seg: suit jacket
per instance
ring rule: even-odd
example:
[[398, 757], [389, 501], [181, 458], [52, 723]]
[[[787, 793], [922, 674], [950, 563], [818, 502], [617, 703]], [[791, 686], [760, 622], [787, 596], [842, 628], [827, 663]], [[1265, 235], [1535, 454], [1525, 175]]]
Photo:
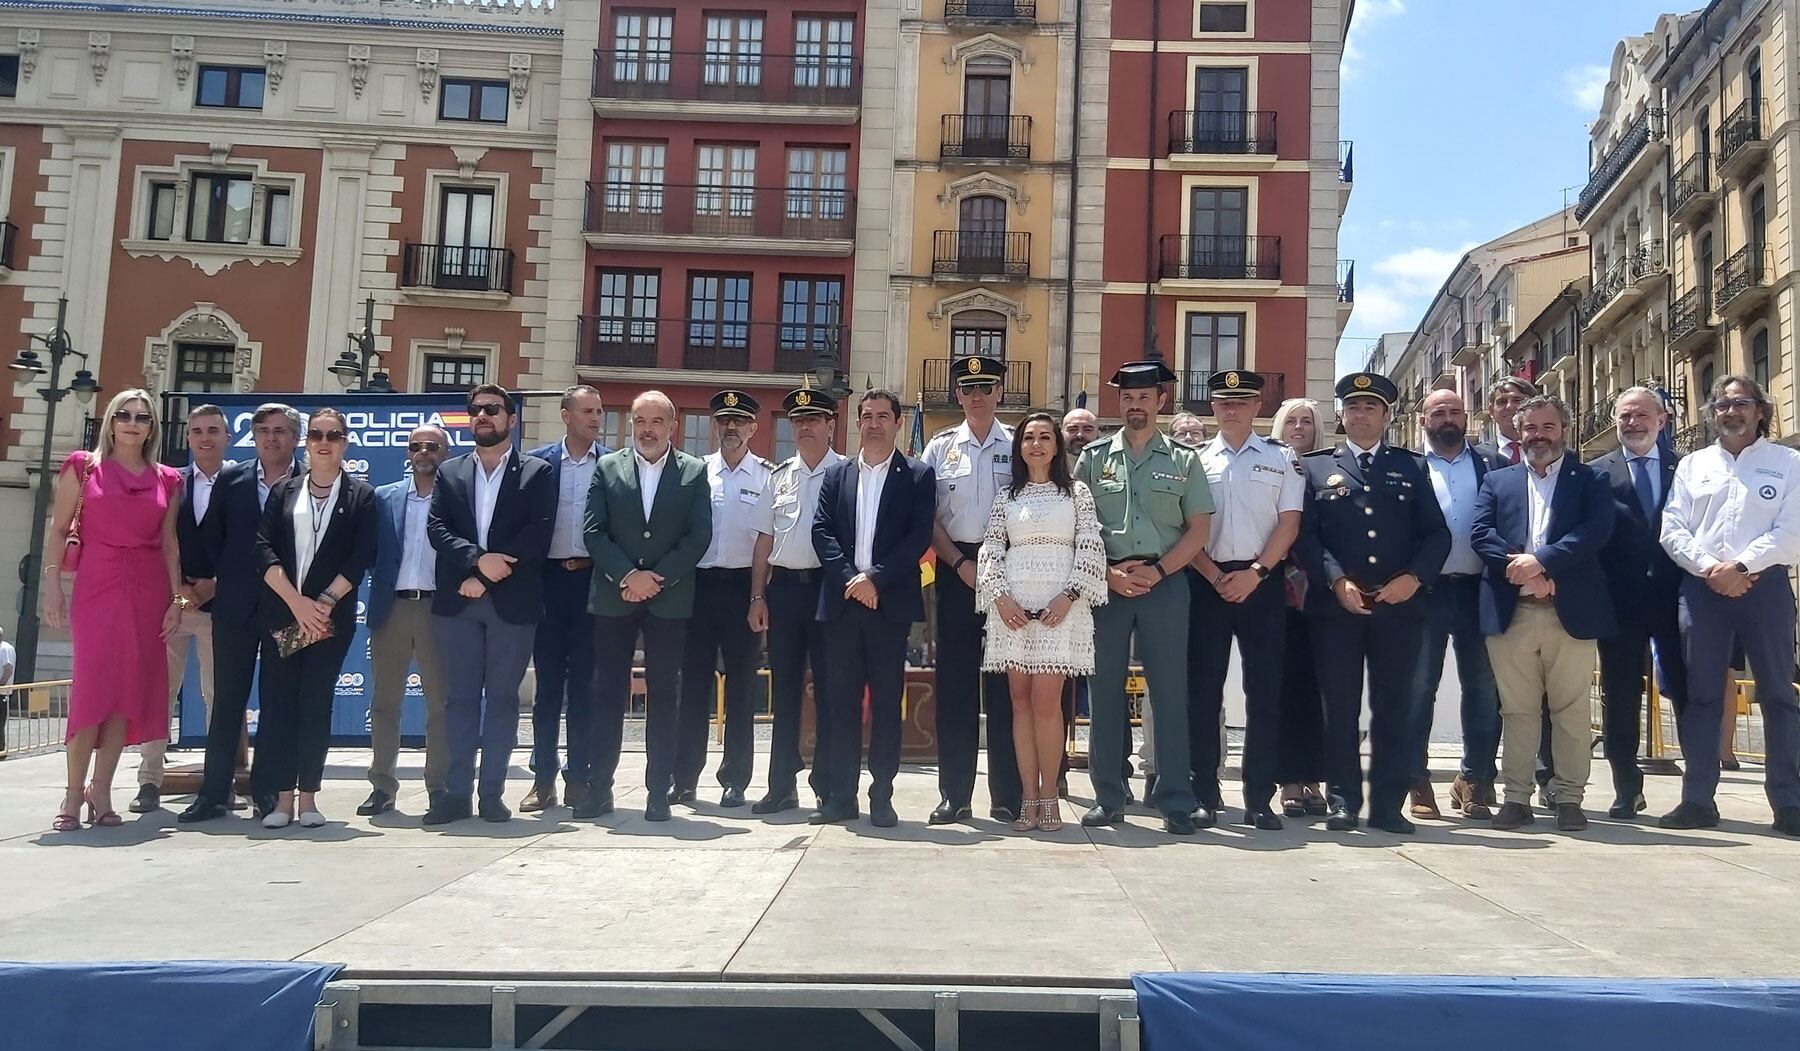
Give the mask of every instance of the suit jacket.
[[[876, 612], [887, 620], [907, 624], [924, 620], [920, 562], [930, 545], [937, 495], [934, 469], [897, 451], [892, 454], [881, 494], [871, 552], [872, 562], [869, 574], [879, 594]], [[824, 572], [816, 619], [827, 622], [840, 615], [848, 601], [843, 590], [859, 571], [855, 564], [857, 506], [860, 456], [852, 455], [825, 471], [812, 530], [814, 546]]]
[[[307, 474], [287, 478], [273, 486], [259, 526], [257, 544], [259, 574], [279, 566], [304, 597], [318, 597], [340, 574], [353, 584], [351, 590], [333, 607], [332, 624], [338, 636], [346, 636], [355, 630], [358, 587], [377, 556], [375, 493], [369, 484], [346, 473], [323, 535], [316, 539], [316, 550], [304, 580], [296, 581], [297, 553], [293, 514], [296, 503], [309, 501]], [[294, 622], [290, 608], [265, 581], [259, 601], [259, 618], [265, 631], [276, 631]]]
[[[177, 536], [181, 574], [186, 581], [214, 578], [216, 574], [212, 554], [208, 547], [207, 532], [213, 520], [223, 513], [221, 503], [218, 499], [217, 483], [222, 480], [223, 464], [219, 476], [215, 476], [215, 487], [205, 517], [197, 523], [194, 517], [194, 490], [193, 481], [196, 471], [192, 463], [179, 469], [183, 487], [177, 520]], [[199, 607], [201, 611], [211, 612], [214, 603], [208, 602]]]
[[1479, 458], [1487, 460], [1492, 467], [1504, 467], [1513, 466], [1509, 457], [1501, 453], [1498, 442], [1489, 442], [1477, 443], [1473, 447]]
[[684, 619], [693, 613], [695, 568], [711, 543], [713, 528], [710, 490], [704, 460], [670, 447], [648, 519], [644, 516], [635, 448], [628, 447], [600, 456], [590, 485], [584, 522], [584, 541], [596, 566], [590, 582], [589, 611], [598, 616], [627, 616], [640, 606], [626, 601], [620, 594], [621, 581], [634, 570], [647, 569], [662, 576], [662, 590], [645, 604], [651, 615], [666, 619]]
[[1600, 553], [1600, 562], [1621, 628], [1630, 625], [1646, 631], [1672, 626], [1676, 620], [1682, 572], [1659, 543], [1662, 513], [1671, 491], [1679, 457], [1665, 446], [1661, 451], [1658, 501], [1654, 514], [1647, 517], [1639, 501], [1626, 452], [1622, 448], [1597, 459], [1590, 465], [1610, 486], [1616, 511], [1612, 536]]
[[1535, 553], [1556, 588], [1552, 602], [1565, 631], [1574, 638], [1591, 639], [1616, 633], [1616, 624], [1599, 556], [1612, 533], [1615, 513], [1611, 489], [1605, 479], [1570, 453], [1565, 455], [1554, 492], [1544, 547], [1528, 553], [1530, 538], [1528, 476], [1530, 469], [1526, 462], [1489, 473], [1478, 496], [1472, 544], [1487, 566], [1481, 586], [1480, 615], [1483, 634], [1500, 635], [1510, 626], [1519, 598], [1519, 588], [1507, 582], [1505, 573], [1512, 554]]
[[1376, 451], [1367, 477], [1348, 447], [1315, 451], [1300, 458], [1306, 484], [1298, 555], [1308, 577], [1306, 610], [1325, 616], [1348, 616], [1329, 585], [1345, 575], [1362, 587], [1373, 590], [1410, 571], [1423, 585], [1413, 598], [1393, 608], [1424, 616], [1423, 594], [1438, 578], [1451, 546], [1450, 533], [1438, 503], [1422, 455], [1384, 444]]
[[206, 551], [215, 571], [216, 589], [212, 610], [216, 619], [231, 623], [248, 623], [254, 618], [265, 588], [262, 578], [263, 567], [258, 550], [258, 535], [265, 507], [258, 491], [259, 462], [255, 459], [225, 463], [216, 480], [206, 521], [202, 525]]
[[449, 459], [440, 467], [429, 512], [427, 534], [437, 555], [432, 613], [453, 617], [469, 603], [458, 590], [465, 581], [477, 575], [476, 562], [483, 553], [511, 554], [516, 560], [508, 577], [485, 585], [499, 617], [511, 624], [536, 624], [541, 618], [542, 568], [553, 528], [557, 496], [548, 465], [538, 458], [521, 456], [516, 448], [510, 448], [485, 546], [480, 546], [475, 507], [477, 454], [472, 452]]
[[373, 631], [382, 625], [393, 608], [397, 583], [404, 555], [407, 495], [415, 486], [411, 476], [375, 488], [377, 551], [371, 573], [366, 620], [368, 628]]

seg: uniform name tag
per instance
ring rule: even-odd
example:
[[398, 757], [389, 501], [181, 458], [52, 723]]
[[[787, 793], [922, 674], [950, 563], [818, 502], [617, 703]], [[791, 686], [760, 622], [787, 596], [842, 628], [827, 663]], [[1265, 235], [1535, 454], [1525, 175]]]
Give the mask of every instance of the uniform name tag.
[[1188, 477], [1185, 475], [1152, 471], [1151, 477], [1155, 480], [1186, 482]]
[[1286, 474], [1282, 469], [1261, 464], [1252, 465], [1252, 472], [1265, 472], [1280, 475]]

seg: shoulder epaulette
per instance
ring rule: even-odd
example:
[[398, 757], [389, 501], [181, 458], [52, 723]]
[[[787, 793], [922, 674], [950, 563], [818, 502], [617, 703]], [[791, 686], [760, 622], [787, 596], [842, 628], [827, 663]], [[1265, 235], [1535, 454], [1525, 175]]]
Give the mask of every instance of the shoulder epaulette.
[[961, 425], [953, 425], [953, 426], [945, 428], [931, 435], [929, 441], [934, 441], [939, 438], [952, 433]]
[[1287, 448], [1289, 447], [1287, 443], [1281, 439], [1273, 436], [1268, 436], [1263, 439], [1270, 444], [1278, 447]]
[[1324, 449], [1317, 449], [1302, 455], [1308, 458], [1324, 456], [1335, 456], [1336, 450], [1332, 448], [1326, 448]]

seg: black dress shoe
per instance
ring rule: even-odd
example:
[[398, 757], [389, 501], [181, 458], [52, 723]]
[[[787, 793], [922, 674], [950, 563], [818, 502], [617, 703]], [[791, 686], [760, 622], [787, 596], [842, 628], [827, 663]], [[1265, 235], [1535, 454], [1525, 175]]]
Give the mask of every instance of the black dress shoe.
[[157, 785], [149, 784], [143, 784], [136, 796], [128, 806], [129, 812], [139, 814], [151, 812], [160, 808], [160, 790]]
[[421, 821], [423, 825], [430, 826], [445, 825], [472, 817], [472, 803], [469, 797], [445, 794], [435, 799]]
[[1175, 811], [1164, 815], [1164, 829], [1168, 834], [1180, 836], [1190, 836], [1195, 834], [1196, 828], [1196, 823], [1190, 815], [1179, 811]]
[[1269, 809], [1265, 808], [1258, 810], [1245, 812], [1244, 824], [1265, 831], [1276, 831], [1284, 828], [1282, 818]]
[[684, 788], [672, 785], [667, 792], [667, 803], [694, 803], [697, 799], [697, 788]]
[[563, 795], [565, 804], [573, 809], [581, 806], [587, 795], [587, 787], [585, 783], [579, 782], [565, 782]]
[[809, 824], [817, 825], [841, 823], [853, 820], [860, 816], [855, 804], [833, 801], [825, 801], [807, 817]]
[[253, 797], [252, 811], [253, 817], [259, 820], [274, 810], [277, 802], [277, 796], [271, 794]]
[[1396, 813], [1387, 815], [1372, 815], [1368, 822], [1370, 827], [1395, 834], [1410, 835], [1416, 833], [1416, 827], [1413, 822], [1401, 814]]
[[1800, 837], [1800, 806], [1783, 806], [1775, 810], [1771, 827], [1775, 831], [1781, 832], [1790, 836]]
[[1326, 828], [1332, 831], [1350, 831], [1359, 828], [1360, 820], [1356, 814], [1349, 811], [1344, 800], [1340, 796], [1332, 795], [1329, 800]]
[[1617, 820], [1632, 820], [1640, 813], [1647, 809], [1647, 801], [1641, 792], [1633, 799], [1629, 800], [1622, 798], [1615, 800], [1608, 809], [1608, 817]]
[[379, 789], [374, 789], [366, 800], [354, 812], [359, 816], [375, 816], [393, 810], [394, 806], [394, 798], [387, 793]]
[[1517, 802], [1508, 802], [1500, 807], [1491, 820], [1492, 828], [1503, 831], [1512, 831], [1535, 822], [1535, 817], [1529, 805]]
[[197, 798], [177, 816], [178, 823], [195, 823], [209, 820], [224, 816], [227, 812], [224, 805], [202, 796]]
[[1102, 805], [1095, 805], [1082, 816], [1080, 824], [1087, 827], [1094, 827], [1115, 826], [1123, 822], [1124, 816], [1120, 810], [1106, 807]]
[[1720, 818], [1716, 807], [1693, 803], [1684, 801], [1671, 811], [1658, 819], [1658, 828], [1684, 830], [1717, 827]]
[[[670, 804], [668, 799], [658, 799], [653, 797], [646, 800], [644, 811], [644, 820], [651, 822], [665, 822], [671, 820]], [[669, 795], [673, 796], [675, 794], [672, 789]]]
[[600, 791], [584, 788], [579, 802], [573, 804], [573, 816], [578, 819], [593, 819], [614, 812], [614, 799], [610, 790]]
[[946, 800], [941, 802], [928, 816], [928, 824], [933, 826], [949, 824], [972, 819], [972, 807], [965, 805], [956, 805]]
[[1217, 814], [1215, 809], [1202, 804], [1195, 807], [1191, 814], [1191, 822], [1196, 829], [1213, 828], [1217, 822]]
[[1589, 827], [1588, 819], [1578, 803], [1568, 802], [1559, 804], [1556, 822], [1557, 829], [1561, 831], [1582, 831]]
[[766, 795], [751, 806], [751, 813], [758, 815], [766, 815], [798, 808], [799, 804], [797, 793], [790, 791], [784, 795], [779, 796], [772, 794]]
[[744, 806], [746, 801], [743, 789], [736, 786], [726, 786], [722, 792], [720, 806], [727, 808], [735, 808]]
[[995, 805], [990, 808], [989, 815], [992, 820], [1007, 823], [1014, 821], [1018, 816], [1018, 808], [1009, 808], [1003, 805]]
[[499, 798], [483, 798], [478, 805], [478, 813], [482, 820], [492, 823], [502, 823], [510, 821], [513, 815], [512, 811]]
[[887, 828], [895, 827], [898, 822], [898, 816], [890, 801], [884, 800], [871, 800], [869, 804], [869, 813], [871, 824], [876, 827]]

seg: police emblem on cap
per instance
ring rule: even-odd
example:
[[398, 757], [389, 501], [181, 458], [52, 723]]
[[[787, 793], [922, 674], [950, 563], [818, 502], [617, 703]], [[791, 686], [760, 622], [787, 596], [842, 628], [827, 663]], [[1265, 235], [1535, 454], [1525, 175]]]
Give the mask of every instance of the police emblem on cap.
[[1226, 373], [1225, 384], [1228, 388], [1236, 388], [1240, 386], [1241, 382], [1238, 372], [1233, 371]]
[[811, 404], [812, 398], [810, 392], [803, 389], [795, 393], [795, 401], [798, 406], [806, 406]]
[[970, 375], [979, 375], [982, 371], [982, 361], [978, 358], [970, 358], [968, 361], [967, 370]]
[[725, 392], [723, 399], [723, 404], [727, 407], [736, 407], [738, 402], [738, 398], [735, 392]]
[[1368, 389], [1371, 385], [1371, 379], [1366, 375], [1358, 375], [1353, 380], [1353, 386], [1358, 389]]

